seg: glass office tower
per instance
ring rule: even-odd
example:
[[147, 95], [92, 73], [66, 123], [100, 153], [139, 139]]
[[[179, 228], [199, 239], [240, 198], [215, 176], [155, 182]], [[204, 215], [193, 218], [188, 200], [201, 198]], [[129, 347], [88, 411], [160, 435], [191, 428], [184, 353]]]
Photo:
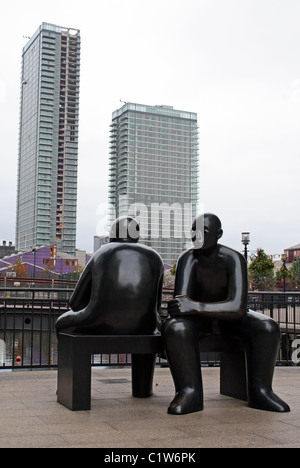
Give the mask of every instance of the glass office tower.
[[56, 243], [59, 250], [74, 255], [76, 244], [77, 182], [79, 103], [80, 47], [80, 31], [44, 23], [42, 24], [23, 49], [22, 58], [20, 107], [18, 172], [16, 234], [16, 250], [25, 250], [47, 244]]
[[110, 160], [109, 187], [110, 223], [116, 217], [127, 214], [135, 216], [140, 222], [141, 230], [141, 241], [155, 249], [162, 257], [165, 263], [171, 265], [177, 260], [178, 256], [187, 246], [190, 240], [191, 221], [196, 216], [198, 199], [198, 137], [197, 114], [190, 112], [176, 110], [169, 106], [151, 106], [132, 103], [127, 103], [113, 113], [110, 129]]

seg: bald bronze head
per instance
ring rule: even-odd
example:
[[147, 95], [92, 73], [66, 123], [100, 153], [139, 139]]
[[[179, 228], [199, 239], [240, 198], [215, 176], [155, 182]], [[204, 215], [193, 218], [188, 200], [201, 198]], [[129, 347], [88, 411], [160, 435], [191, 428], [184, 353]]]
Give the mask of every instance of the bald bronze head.
[[197, 216], [193, 222], [192, 226], [191, 235], [193, 246], [196, 249], [208, 250], [217, 245], [219, 239], [222, 237], [223, 233], [221, 222], [219, 218], [215, 215], [211, 213], [206, 213]]
[[138, 242], [140, 235], [140, 228], [138, 222], [133, 218], [128, 216], [124, 216], [116, 219], [113, 223], [111, 227], [109, 238], [110, 238], [110, 242], [127, 242], [134, 243]]

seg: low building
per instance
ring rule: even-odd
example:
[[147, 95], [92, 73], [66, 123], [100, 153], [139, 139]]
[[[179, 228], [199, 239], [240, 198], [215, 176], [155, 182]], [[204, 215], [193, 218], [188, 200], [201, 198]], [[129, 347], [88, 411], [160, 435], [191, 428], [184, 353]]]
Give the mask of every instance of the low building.
[[7, 244], [7, 241], [3, 240], [2, 243], [0, 240], [0, 259], [6, 256], [7, 256], [11, 255], [15, 253], [15, 246], [10, 240]]
[[85, 250], [76, 249], [75, 254], [75, 256], [78, 261], [78, 266], [82, 269], [84, 268], [91, 258], [92, 256], [92, 254], [88, 254]]
[[286, 263], [292, 263], [297, 259], [299, 258], [300, 260], [300, 244], [297, 244], [293, 246], [284, 250], [284, 252], [286, 255]]
[[57, 245], [54, 244], [49, 246], [44, 246], [24, 252], [19, 252], [0, 259], [0, 276], [12, 276], [37, 279], [40, 278], [57, 278], [63, 275], [73, 273], [78, 270], [78, 260], [76, 257], [66, 254], [59, 254], [57, 251]]

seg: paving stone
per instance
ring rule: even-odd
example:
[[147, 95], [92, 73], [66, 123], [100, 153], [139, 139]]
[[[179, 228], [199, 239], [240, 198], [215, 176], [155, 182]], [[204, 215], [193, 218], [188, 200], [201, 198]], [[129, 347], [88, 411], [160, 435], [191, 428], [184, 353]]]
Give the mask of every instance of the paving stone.
[[300, 448], [300, 369], [296, 367], [279, 367], [275, 369], [274, 382], [274, 389], [292, 408], [291, 413], [273, 413], [256, 410], [248, 407], [246, 402], [233, 399], [219, 394], [219, 368], [203, 368], [204, 396], [204, 411], [182, 416], [167, 415], [167, 408], [174, 395], [173, 382], [168, 368], [157, 368], [154, 377], [154, 396], [146, 399], [136, 399], [131, 396], [131, 371], [127, 368], [96, 368], [92, 369], [92, 398], [90, 411], [73, 412], [56, 402], [57, 370], [0, 372], [0, 448], [82, 448], [147, 448], [160, 449], [164, 448], [245, 447]]

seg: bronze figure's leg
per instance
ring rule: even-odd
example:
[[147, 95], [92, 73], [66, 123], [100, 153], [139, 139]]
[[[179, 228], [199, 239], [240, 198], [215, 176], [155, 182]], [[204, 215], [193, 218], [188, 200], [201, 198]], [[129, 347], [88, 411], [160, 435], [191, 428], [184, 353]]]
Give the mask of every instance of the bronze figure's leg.
[[248, 400], [249, 406], [258, 409], [277, 412], [286, 412], [290, 411], [290, 407], [274, 393], [272, 388], [273, 376], [280, 343], [280, 332], [278, 324], [272, 319], [262, 314], [252, 311], [248, 311], [246, 315], [240, 322], [240, 331], [239, 335], [241, 338], [245, 347], [247, 366], [248, 390]]
[[162, 334], [164, 341], [167, 358], [169, 362], [171, 372], [174, 382], [176, 394], [168, 409], [168, 413], [179, 415], [203, 410], [203, 391], [200, 356], [199, 349], [199, 333], [197, 333], [198, 327], [191, 320], [169, 319], [163, 325]]

